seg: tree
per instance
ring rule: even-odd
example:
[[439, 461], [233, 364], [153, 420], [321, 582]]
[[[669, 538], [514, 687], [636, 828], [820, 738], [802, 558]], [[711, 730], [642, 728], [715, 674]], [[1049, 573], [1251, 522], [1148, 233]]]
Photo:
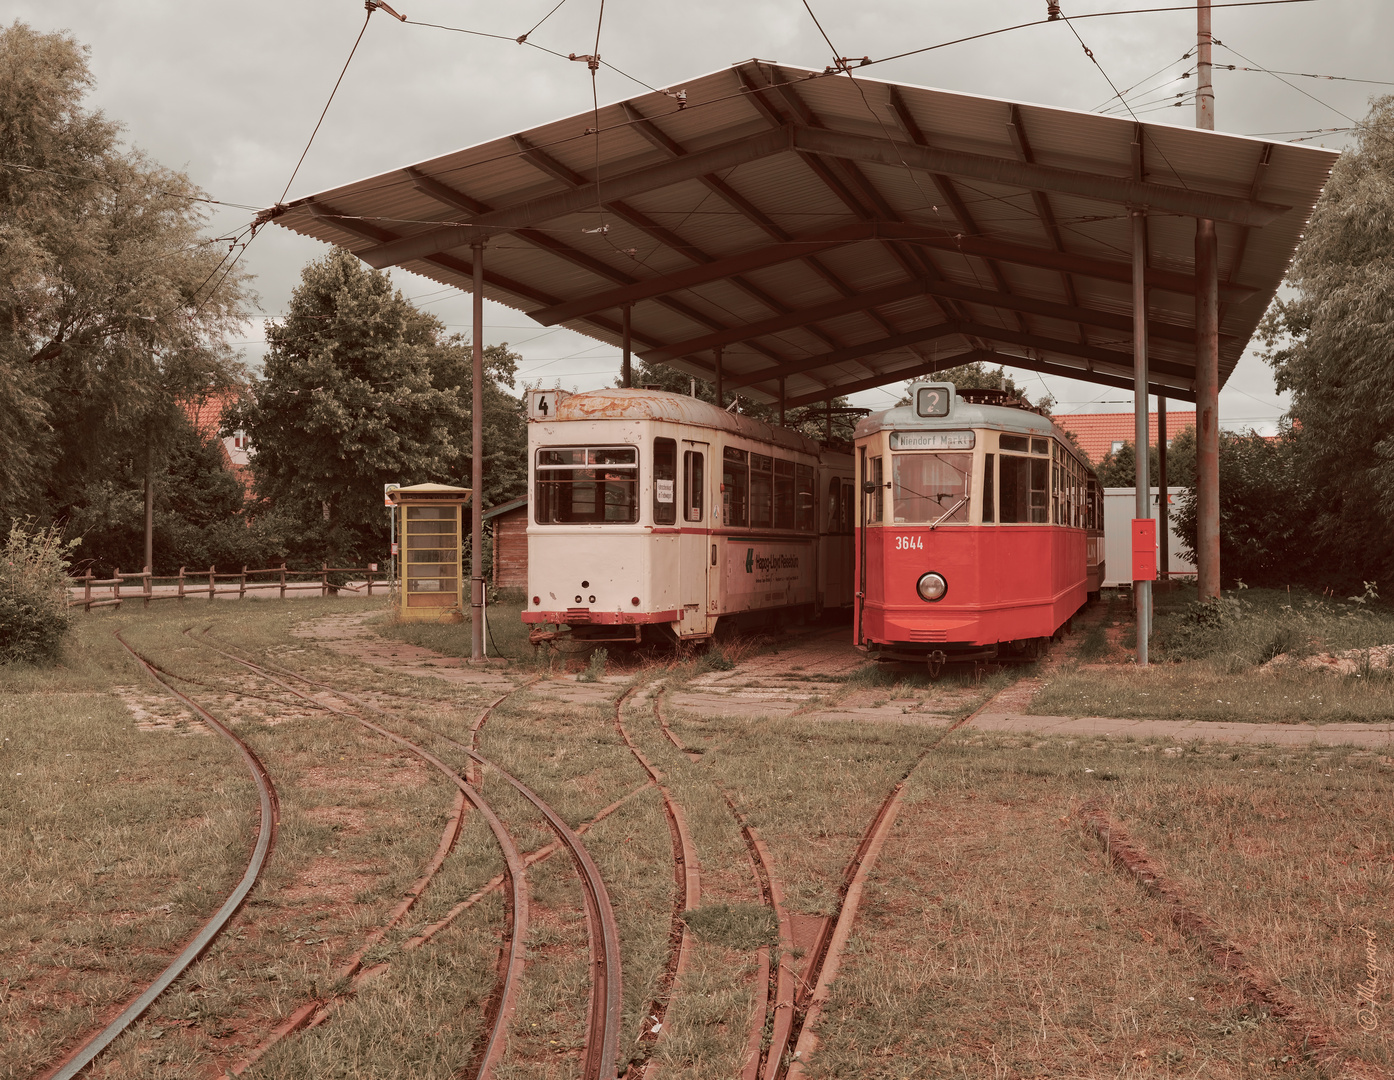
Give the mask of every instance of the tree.
[[[172, 428], [160, 467], [155, 476], [153, 516], [155, 574], [173, 574], [181, 565], [205, 570], [214, 563], [225, 568], [261, 564], [267, 555], [264, 531], [251, 528], [243, 515], [245, 494], [241, 481], [225, 466], [222, 450], [216, 441], [203, 439], [183, 414]], [[83, 536], [83, 566], [135, 568], [143, 564], [143, 490], [144, 454], [130, 454], [111, 463], [111, 473], [89, 485], [86, 503], [75, 510], [68, 529]]]
[[138, 449], [158, 458], [178, 421], [179, 397], [234, 381], [240, 367], [225, 342], [239, 323], [247, 288], [227, 248], [201, 237], [203, 193], [183, 174], [166, 169], [119, 145], [120, 126], [82, 104], [92, 82], [85, 49], [67, 34], [41, 34], [17, 22], [0, 29], [0, 334], [0, 520], [29, 512], [47, 520], [67, 518], [93, 498], [94, 486], [108, 482], [113, 461]]
[[[649, 386], [686, 396], [695, 389], [697, 399], [715, 404], [714, 386], [704, 379], [691, 377], [666, 364], [652, 364], [641, 358], [636, 358], [633, 381], [638, 386]], [[815, 442], [825, 442], [827, 433], [826, 411], [823, 402], [786, 409], [784, 426], [797, 431]], [[770, 424], [778, 424], [778, 405], [763, 404], [738, 395], [732, 395], [736, 400], [735, 411]], [[832, 419], [832, 437], [834, 443], [850, 443], [857, 419], [857, 413], [834, 412]], [[839, 396], [829, 402], [834, 410], [848, 408], [848, 398]]]
[[1301, 549], [1320, 548], [1320, 579], [1344, 586], [1394, 577], [1394, 95], [1376, 99], [1368, 116], [1356, 129], [1357, 145], [1339, 158], [1295, 256], [1287, 282], [1297, 293], [1292, 299], [1275, 301], [1259, 330], [1279, 389], [1292, 391], [1291, 468], [1301, 475], [1301, 489], [1311, 496]]
[[[1006, 373], [1004, 367], [1000, 366], [994, 370], [987, 367], [983, 361], [972, 361], [965, 364], [936, 371], [930, 378], [937, 382], [949, 382], [959, 389], [985, 389], [1002, 390], [1010, 397], [1031, 404], [1028, 394], [1015, 383], [1014, 379]], [[1048, 394], [1034, 406], [1048, 415], [1055, 402]], [[909, 383], [897, 404], [902, 405], [911, 404], [908, 389]]]
[[[225, 417], [226, 430], [244, 429], [250, 442], [256, 493], [267, 502], [272, 527], [291, 556], [355, 565], [385, 555], [388, 527], [382, 501], [383, 483], [441, 482], [470, 485], [471, 353], [459, 335], [446, 337], [441, 322], [410, 304], [385, 273], [366, 269], [351, 253], [338, 249], [305, 267], [283, 323], [267, 322], [268, 349], [263, 376]], [[485, 349], [485, 505], [525, 490], [526, 457], [520, 403], [498, 385], [499, 379], [511, 385], [517, 358], [503, 346]]]
[[[1312, 580], [1317, 569], [1310, 543], [1309, 518], [1310, 495], [1304, 488], [1296, 464], [1300, 442], [1289, 429], [1273, 440], [1250, 431], [1247, 435], [1222, 433], [1219, 445], [1219, 476], [1222, 495], [1219, 527], [1221, 564], [1226, 582], [1241, 580], [1248, 584], [1278, 586]], [[1196, 493], [1193, 485], [1179, 497], [1174, 514], [1177, 532], [1186, 546], [1181, 555], [1194, 562], [1197, 531]]]

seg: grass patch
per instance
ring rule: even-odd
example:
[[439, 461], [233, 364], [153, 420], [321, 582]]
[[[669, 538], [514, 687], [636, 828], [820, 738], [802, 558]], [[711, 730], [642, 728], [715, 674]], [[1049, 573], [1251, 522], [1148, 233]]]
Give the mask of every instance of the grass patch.
[[1338, 1035], [1341, 1053], [1387, 1065], [1391, 1053], [1380, 1032], [1363, 1033], [1355, 1021], [1356, 984], [1364, 978], [1364, 926], [1387, 948], [1393, 928], [1387, 901], [1394, 876], [1389, 818], [1394, 798], [1378, 757], [1359, 753], [1280, 753], [1224, 747], [1173, 753], [1163, 746], [1113, 741], [1038, 740], [966, 734], [935, 751], [908, 784], [905, 805], [869, 884], [857, 929], [820, 1031], [824, 1044], [809, 1068], [812, 1077], [1199, 1075], [1219, 1077], [1308, 1074], [1292, 1031], [1244, 1001], [1244, 987], [1178, 932], [1167, 907], [1111, 867], [1076, 812], [1088, 801], [1102, 806], [1145, 845], [1227, 937]]
[[[1345, 676], [1311, 671], [1295, 664], [1274, 671], [1261, 666], [1278, 655], [1303, 656], [1394, 643], [1394, 613], [1387, 605], [1326, 598], [1298, 591], [1247, 589], [1226, 593], [1218, 600], [1200, 605], [1192, 588], [1158, 594], [1151, 665], [1145, 671], [1125, 666], [1063, 672], [1030, 703], [1033, 713], [1171, 719], [1264, 722], [1385, 722], [1394, 716], [1394, 673], [1379, 668]], [[1129, 648], [1132, 613], [1110, 602], [1109, 619], [1123, 620], [1123, 645]], [[1081, 652], [1088, 651], [1092, 630]]]
[[[499, 590], [486, 610], [486, 652], [488, 656], [504, 658], [514, 662], [533, 664], [538, 651], [528, 642], [529, 626], [522, 622], [520, 616], [527, 602], [523, 590]], [[472, 637], [470, 611], [467, 605], [463, 623], [445, 623], [399, 621], [391, 609], [368, 624], [378, 634], [430, 649], [447, 656], [469, 658], [472, 654]]]
[[778, 941], [778, 923], [771, 908], [758, 904], [737, 904], [717, 903], [704, 905], [684, 913], [682, 917], [698, 938], [734, 949], [752, 951], [763, 945], [776, 945]]

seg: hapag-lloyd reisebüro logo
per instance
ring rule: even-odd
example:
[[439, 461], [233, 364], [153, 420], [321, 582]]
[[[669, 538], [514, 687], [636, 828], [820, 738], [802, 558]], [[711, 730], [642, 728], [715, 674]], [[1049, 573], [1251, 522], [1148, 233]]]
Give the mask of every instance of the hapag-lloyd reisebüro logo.
[[799, 556], [794, 554], [786, 554], [763, 556], [756, 556], [753, 547], [747, 549], [745, 569], [748, 574], [753, 573], [757, 570], [764, 571], [770, 571], [780, 569], [797, 569], [799, 565]]

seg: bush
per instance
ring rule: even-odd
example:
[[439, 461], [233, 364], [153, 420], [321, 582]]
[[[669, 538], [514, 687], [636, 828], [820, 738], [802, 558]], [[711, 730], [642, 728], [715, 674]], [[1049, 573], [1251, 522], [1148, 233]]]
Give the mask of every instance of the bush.
[[64, 638], [71, 627], [71, 616], [67, 605], [69, 580], [66, 573], [71, 550], [78, 542], [63, 543], [58, 527], [41, 528], [31, 531], [24, 524], [14, 523], [0, 553], [0, 664], [19, 662], [52, 663], [58, 659]]

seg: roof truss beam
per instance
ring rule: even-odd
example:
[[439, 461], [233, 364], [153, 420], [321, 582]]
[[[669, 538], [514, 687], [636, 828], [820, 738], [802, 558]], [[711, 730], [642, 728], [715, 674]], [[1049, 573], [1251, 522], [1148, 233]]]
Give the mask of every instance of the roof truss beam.
[[[888, 222], [862, 222], [842, 226], [651, 279], [530, 312], [530, 316], [544, 325], [554, 325], [595, 311], [647, 299], [714, 281], [728, 276], [772, 265], [845, 244], [873, 240], [902, 240], [967, 255], [996, 258], [1005, 261], [1124, 283], [1131, 283], [1132, 263], [1072, 254], [1010, 242], [957, 235], [915, 224]], [[1149, 268], [1146, 282], [1151, 287], [1193, 297], [1196, 285], [1192, 275]], [[1239, 286], [1221, 284], [1221, 297], [1228, 300], [1243, 299], [1253, 291]]]
[[600, 184], [587, 184], [462, 219], [460, 222], [389, 242], [356, 254], [371, 266], [381, 269], [469, 244], [493, 234], [536, 225], [572, 213], [594, 209], [598, 201], [611, 202], [697, 178], [709, 172], [718, 172], [792, 149], [792, 133], [782, 129], [724, 144], [653, 166], [604, 178]]
[[[942, 281], [917, 280], [905, 282], [696, 338], [678, 342], [641, 354], [649, 362], [658, 363], [771, 334], [798, 328], [813, 320], [835, 318], [870, 307], [899, 302], [923, 295], [931, 295], [997, 308], [1012, 310], [1067, 322], [1083, 323], [1112, 330], [1132, 331], [1132, 317], [1126, 314], [1067, 305]], [[1194, 329], [1151, 319], [1148, 324], [1150, 337], [1194, 346]]]
[[977, 154], [904, 144], [891, 145], [883, 139], [800, 126], [793, 130], [793, 150], [900, 168], [907, 165], [930, 172], [1023, 188], [1066, 194], [1129, 206], [1245, 225], [1265, 226], [1292, 207], [1125, 178], [1110, 177]]
[[[888, 370], [873, 378], [842, 384], [812, 393], [786, 399], [786, 409], [812, 404], [864, 390], [873, 389], [895, 382], [915, 379], [947, 370], [953, 367], [977, 361], [992, 364], [1005, 365], [1073, 378], [1086, 378], [1091, 382], [1131, 390], [1133, 381], [1125, 376], [1093, 372], [1063, 363], [978, 349], [967, 352]], [[1163, 395], [1173, 400], [1194, 401], [1194, 390], [1152, 382], [1149, 386], [1149, 393]]]

